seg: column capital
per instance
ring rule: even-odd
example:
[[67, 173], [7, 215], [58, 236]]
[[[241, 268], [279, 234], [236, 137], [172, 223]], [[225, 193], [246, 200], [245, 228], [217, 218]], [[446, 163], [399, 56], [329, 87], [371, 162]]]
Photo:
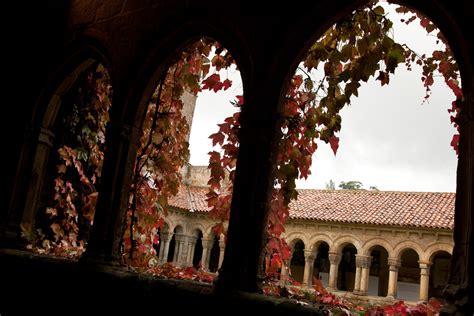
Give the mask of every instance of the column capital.
[[388, 257], [387, 262], [389, 266], [389, 270], [392, 271], [398, 271], [401, 265], [401, 260], [400, 260], [397, 258], [389, 258]]
[[211, 248], [213, 246], [214, 240], [215, 239], [209, 238], [202, 238], [202, 244], [203, 248]]
[[54, 134], [51, 130], [41, 127], [40, 126], [38, 139], [39, 143], [45, 144], [52, 149], [53, 145]]
[[195, 244], [197, 241], [198, 237], [194, 236], [187, 236], [189, 244], [190, 243]]
[[304, 250], [305, 261], [314, 261], [317, 255], [317, 251], [308, 250]]
[[340, 263], [342, 256], [342, 254], [340, 253], [329, 252], [328, 255], [330, 263], [331, 264], [338, 265]]
[[430, 266], [433, 264], [430, 262], [418, 261], [420, 269], [420, 275], [429, 275], [430, 271]]
[[184, 234], [177, 234], [176, 232], [175, 237], [176, 242], [183, 242], [185, 241], [187, 236]]
[[160, 232], [160, 238], [165, 242], [171, 240], [171, 239], [173, 235], [173, 233], [171, 232]]
[[356, 267], [360, 267], [362, 268], [369, 269], [371, 265], [372, 257], [370, 256], [360, 255], [356, 255]]

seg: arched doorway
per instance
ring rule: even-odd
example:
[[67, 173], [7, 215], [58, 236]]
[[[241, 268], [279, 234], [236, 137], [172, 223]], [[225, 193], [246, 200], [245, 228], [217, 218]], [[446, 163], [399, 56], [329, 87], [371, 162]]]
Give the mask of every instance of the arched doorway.
[[389, 271], [388, 262], [388, 252], [384, 247], [380, 246], [374, 246], [369, 252], [372, 258], [370, 267], [369, 280], [368, 295], [379, 296], [383, 297], [387, 296], [388, 284]]
[[191, 262], [193, 267], [198, 268], [202, 266], [202, 262], [201, 261], [203, 253], [202, 240], [203, 235], [201, 230], [197, 229], [196, 228], [194, 236], [196, 237], [196, 242], [194, 246], [193, 254], [192, 258], [192, 262]]
[[350, 292], [354, 290], [355, 282], [356, 262], [355, 257], [357, 250], [354, 245], [348, 244], [342, 249], [341, 260], [338, 267], [337, 289], [344, 291], [350, 291]]
[[298, 282], [301, 283], [303, 282], [305, 259], [304, 253], [305, 245], [301, 239], [296, 239], [298, 240], [293, 241], [292, 254], [289, 267], [290, 267], [290, 272], [289, 277]]
[[321, 280], [324, 287], [328, 287], [329, 274], [330, 264], [328, 255], [329, 251], [329, 245], [325, 242], [321, 242], [317, 248], [317, 255], [314, 264], [313, 276]]
[[212, 272], [217, 272], [219, 265], [220, 248], [219, 245], [219, 238], [216, 236], [213, 237], [214, 243], [213, 241], [212, 247], [210, 251], [209, 266], [209, 271]]
[[438, 251], [433, 255], [431, 260], [432, 264], [430, 268], [429, 291], [428, 291], [430, 299], [432, 297], [437, 299], [444, 300], [443, 295], [443, 291], [447, 284], [448, 280], [450, 263], [451, 261], [451, 254], [445, 251]]
[[401, 258], [401, 265], [399, 269], [398, 276], [397, 286], [398, 290], [397, 294], [397, 298], [404, 300], [416, 302], [419, 298], [420, 278], [419, 256], [418, 256], [417, 252], [412, 249], [407, 249], [402, 252]]

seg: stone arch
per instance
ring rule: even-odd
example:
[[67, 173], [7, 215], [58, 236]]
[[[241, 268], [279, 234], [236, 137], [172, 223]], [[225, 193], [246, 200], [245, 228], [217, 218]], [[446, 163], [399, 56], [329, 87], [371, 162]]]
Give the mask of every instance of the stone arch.
[[76, 41], [69, 46], [68, 52], [59, 63], [60, 66], [55, 69], [47, 80], [35, 103], [31, 119], [34, 126], [39, 126], [46, 129], [51, 129], [55, 121], [62, 99], [72, 86], [80, 74], [84, 72], [87, 68], [95, 62], [102, 64], [109, 73], [113, 86], [115, 82], [115, 77], [112, 72], [114, 68], [110, 61], [110, 55], [102, 44], [100, 40], [89, 36]]
[[[16, 185], [22, 185], [21, 173], [32, 172], [27, 176], [28, 181], [24, 185], [27, 189], [26, 197], [16, 197], [12, 200], [14, 204], [21, 204], [22, 216], [18, 216], [22, 226], [26, 231], [33, 230], [35, 226], [37, 210], [41, 203], [41, 192], [47, 176], [51, 174], [51, 156], [56, 153], [52, 151], [58, 127], [58, 115], [63, 107], [63, 100], [86, 71], [95, 63], [102, 65], [112, 79], [110, 71], [111, 67], [106, 56], [105, 51], [97, 41], [89, 40], [86, 44], [79, 45], [75, 43], [68, 54], [64, 56], [60, 64], [47, 79], [33, 107], [30, 119], [33, 131], [32, 143], [24, 143], [22, 151], [26, 152], [19, 164], [22, 169], [15, 179]], [[35, 147], [34, 151], [28, 147]]]
[[284, 237], [290, 247], [293, 247], [295, 243], [299, 240], [301, 240], [305, 246], [306, 248], [309, 244], [308, 239], [306, 235], [304, 233], [300, 232], [293, 232]]
[[196, 236], [196, 234], [194, 234], [198, 231], [202, 231], [200, 232], [204, 235], [205, 230], [204, 225], [203, 225], [200, 223], [194, 223], [193, 225], [189, 227], [189, 235], [192, 236]]
[[[218, 41], [225, 49], [229, 51], [238, 66], [250, 63], [247, 59], [246, 49], [241, 49], [244, 47], [245, 39], [226, 27], [219, 29], [210, 25], [210, 23], [191, 20], [184, 25], [178, 25], [177, 29], [173, 29], [173, 37], [162, 38], [150, 52], [137, 73], [136, 85], [132, 89], [130, 97], [122, 114], [123, 121], [132, 126], [140, 126], [142, 118], [148, 106], [148, 101], [156, 89], [156, 85], [160, 79], [168, 70], [176, 53], [180, 52], [193, 43], [203, 38], [209, 38]], [[239, 67], [245, 92], [245, 85], [243, 72], [245, 72], [246, 67]]]
[[308, 242], [308, 249], [310, 249], [314, 251], [316, 251], [320, 244], [323, 242], [327, 243], [331, 249], [333, 242], [330, 236], [326, 234], [322, 233], [318, 233], [310, 238]]
[[175, 225], [170, 219], [166, 218], [164, 218], [163, 232], [173, 233], [172, 232], [174, 231], [170, 229], [172, 228], [170, 227], [175, 227]]
[[330, 251], [333, 252], [340, 253], [344, 247], [348, 244], [352, 244], [357, 249], [357, 253], [360, 253], [361, 249], [361, 242], [359, 239], [352, 235], [343, 235], [338, 237], [334, 240], [332, 248], [330, 248]]
[[362, 246], [361, 253], [362, 255], [366, 255], [369, 256], [371, 251], [373, 247], [379, 246], [385, 249], [389, 255], [390, 257], [394, 252], [394, 250], [391, 244], [386, 240], [382, 238], [378, 237], [375, 237], [365, 241]]
[[444, 243], [440, 244], [433, 244], [426, 249], [423, 255], [424, 256], [420, 256], [420, 261], [427, 262], [432, 262], [432, 258], [436, 255], [437, 252], [442, 251], [443, 251], [450, 254], [451, 256], [453, 253], [453, 245], [452, 245]]
[[401, 258], [402, 253], [407, 249], [411, 249], [415, 251], [418, 254], [419, 258], [422, 258], [424, 253], [420, 245], [413, 241], [408, 240], [410, 241], [403, 241], [395, 245], [393, 253], [393, 258], [396, 258], [400, 260]]

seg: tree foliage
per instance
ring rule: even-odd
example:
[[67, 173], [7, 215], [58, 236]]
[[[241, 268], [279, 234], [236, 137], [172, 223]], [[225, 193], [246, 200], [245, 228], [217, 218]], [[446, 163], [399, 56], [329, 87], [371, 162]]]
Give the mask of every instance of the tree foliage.
[[364, 187], [363, 186], [362, 182], [358, 181], [346, 181], [348, 182], [341, 181], [338, 186], [342, 189], [345, 190], [360, 190]]

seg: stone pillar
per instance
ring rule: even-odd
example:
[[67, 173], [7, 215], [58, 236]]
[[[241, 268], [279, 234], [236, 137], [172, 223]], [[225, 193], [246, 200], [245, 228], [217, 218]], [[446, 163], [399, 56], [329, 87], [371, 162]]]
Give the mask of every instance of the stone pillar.
[[[21, 229], [26, 236], [28, 237], [32, 235], [34, 231], [35, 225], [36, 214], [40, 198], [43, 185], [43, 181], [46, 171], [48, 158], [50, 154], [50, 151], [53, 146], [53, 142], [54, 134], [49, 130], [41, 128], [39, 132], [38, 143], [33, 164], [33, 168], [30, 180], [30, 182], [25, 202], [25, 207], [21, 219]], [[53, 196], [51, 196], [51, 200], [53, 203]]]
[[223, 262], [225, 251], [225, 243], [222, 237], [220, 241], [219, 239], [219, 246], [220, 250], [219, 257], [218, 268], [219, 270]]
[[185, 265], [187, 266], [191, 266], [193, 265], [193, 261], [196, 243], [198, 238], [194, 236], [188, 236], [188, 248], [187, 257]]
[[359, 295], [367, 295], [369, 282], [370, 268], [372, 257], [370, 256], [364, 256], [361, 261], [362, 265], [361, 266], [361, 272], [360, 291]]
[[363, 256], [357, 255], [356, 256], [356, 270], [354, 287], [354, 291], [352, 291], [356, 294], [358, 294], [360, 293], [361, 283], [361, 272], [363, 264]]
[[341, 253], [328, 252], [330, 253], [328, 255], [330, 263], [329, 280], [327, 290], [332, 291], [336, 290], [337, 281], [338, 267], [342, 257]]
[[[464, 97], [462, 101], [456, 101], [457, 105], [462, 109], [456, 119], [460, 136], [459, 139], [459, 150], [457, 167], [456, 190], [456, 196], [454, 218], [454, 229], [453, 234], [454, 246], [449, 271], [448, 283], [443, 292], [445, 301], [442, 307], [441, 314], [448, 315], [471, 315], [474, 308], [474, 263], [471, 261], [474, 256], [474, 214], [473, 210], [474, 206], [474, 84], [472, 79], [472, 75], [467, 75], [468, 80], [465, 85], [463, 80], [463, 91]], [[468, 42], [472, 44], [472, 40]]]
[[419, 300], [422, 301], [428, 301], [429, 279], [430, 267], [432, 263], [431, 262], [427, 262], [417, 261], [419, 262], [420, 270], [420, 281], [419, 296]]
[[169, 251], [170, 241], [173, 235], [173, 233], [163, 232], [160, 235], [161, 240], [162, 244], [160, 248], [159, 259], [159, 264], [163, 264], [167, 262], [168, 253]]
[[202, 268], [204, 271], [208, 271], [209, 269], [210, 252], [212, 248], [214, 239], [204, 238], [202, 239], [202, 243], [203, 251], [201, 261]]
[[312, 287], [312, 282], [314, 266], [314, 261], [316, 257], [317, 253], [317, 252], [309, 250], [304, 250], [305, 262], [304, 272], [303, 281], [303, 285], [307, 287]]
[[387, 296], [389, 298], [395, 299], [397, 296], [397, 289], [398, 271], [401, 265], [401, 261], [396, 258], [388, 258], [387, 263], [388, 261], [389, 269], [389, 278]]
[[179, 251], [177, 259], [177, 266], [181, 267], [185, 267], [187, 263], [188, 251], [188, 236], [182, 234], [179, 243]]
[[287, 264], [282, 260], [280, 276], [280, 284], [281, 286], [285, 286], [288, 279], [288, 275]]

